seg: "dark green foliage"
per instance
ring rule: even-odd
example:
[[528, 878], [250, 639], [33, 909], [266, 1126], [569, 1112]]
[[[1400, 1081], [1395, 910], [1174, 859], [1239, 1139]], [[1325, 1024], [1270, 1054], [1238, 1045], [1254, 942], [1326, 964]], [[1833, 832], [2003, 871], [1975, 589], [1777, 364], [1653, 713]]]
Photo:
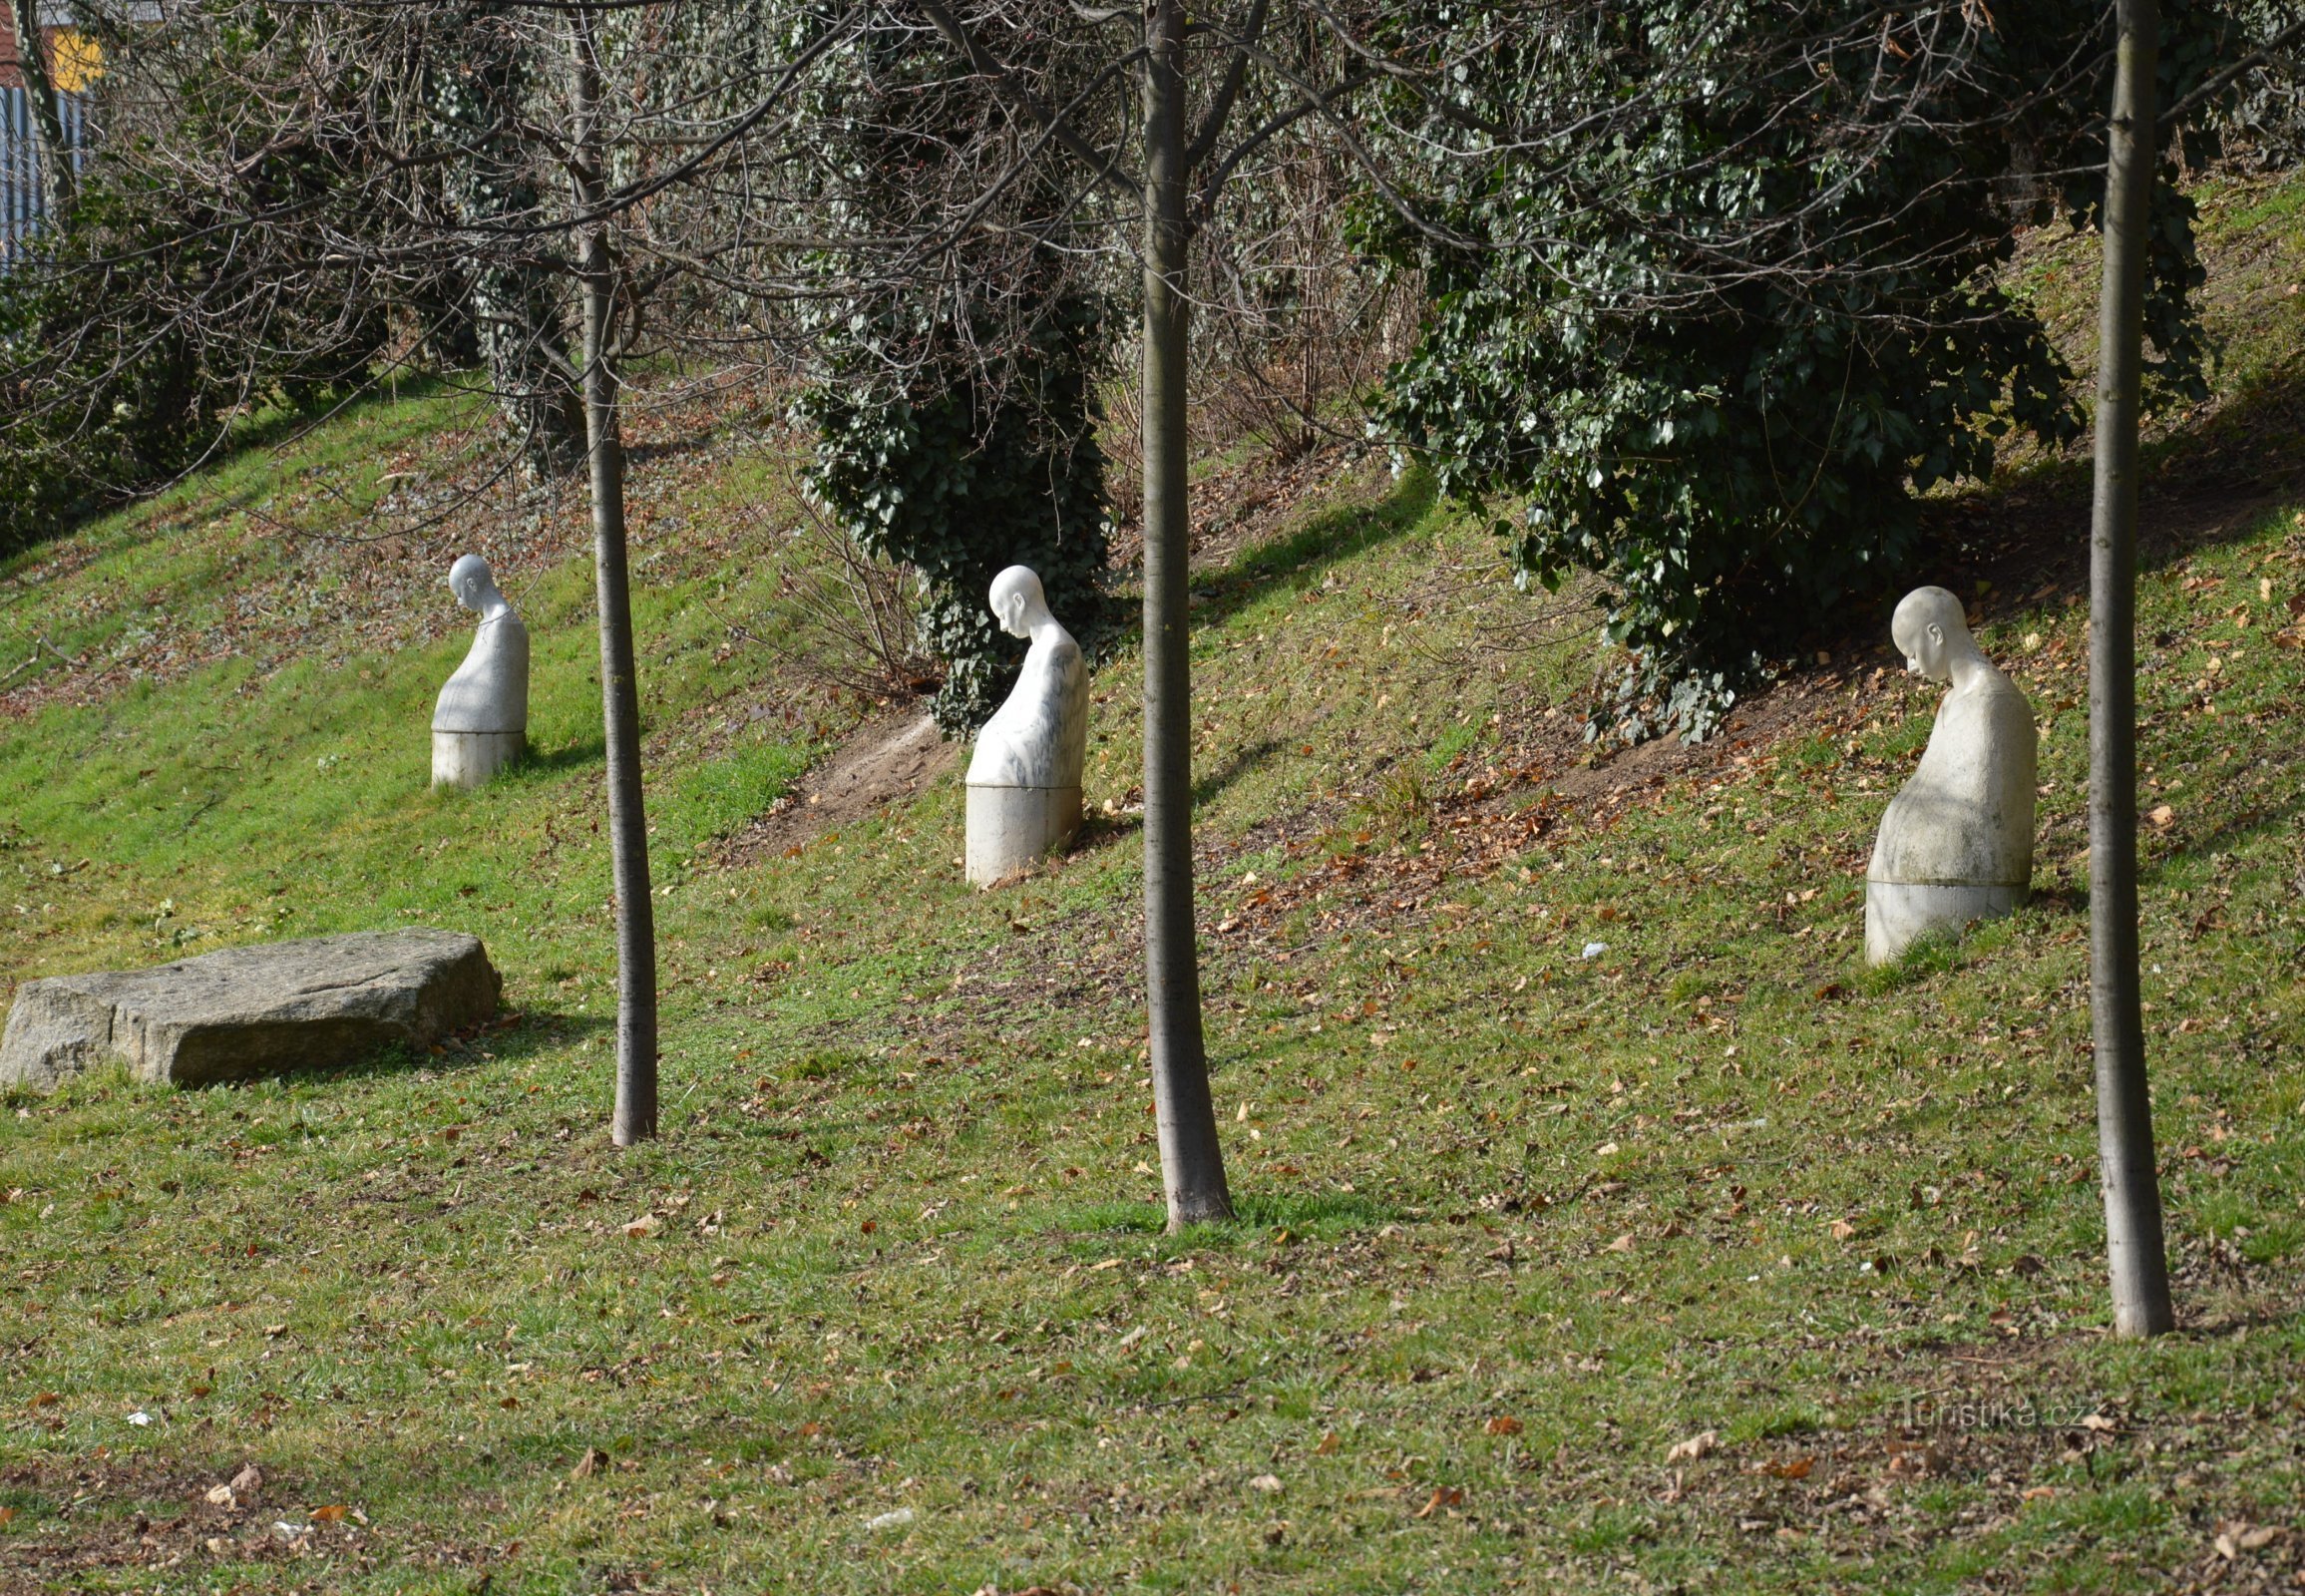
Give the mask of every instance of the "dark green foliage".
[[959, 733], [982, 723], [1012, 684], [1025, 644], [1000, 632], [986, 605], [992, 576], [1009, 564], [1027, 565], [1040, 577], [1051, 608], [1091, 653], [1103, 623], [1102, 580], [1107, 554], [1104, 458], [1095, 440], [1092, 377], [1103, 346], [1103, 328], [1093, 300], [1059, 293], [1013, 358], [1008, 371], [989, 378], [960, 375], [909, 385], [870, 381], [856, 352], [835, 355], [836, 377], [804, 397], [800, 409], [820, 435], [808, 488], [871, 553], [913, 567], [922, 582], [922, 640], [947, 666], [947, 676], [931, 707], [941, 726]]
[[[2069, 374], [2032, 309], [1996, 280], [2022, 226], [2064, 215], [2094, 225], [2102, 187], [2106, 6], [2078, 2], [1984, 9], [1948, 1], [1891, 21], [1858, 0], [1754, 8], [1642, 0], [1522, 37], [1467, 85], [1474, 112], [1495, 125], [1571, 129], [1434, 180], [1439, 219], [1466, 241], [1440, 245], [1387, 215], [1366, 230], [1378, 253], [1425, 270], [1432, 299], [1418, 348], [1394, 372], [1383, 410], [1399, 440], [1461, 498], [1519, 500], [1495, 525], [1525, 578], [1552, 588], [1579, 569], [1601, 575], [1613, 590], [1607, 636], [1631, 651], [1628, 667], [1598, 687], [1594, 729], [1707, 731], [1741, 687], [1810, 629], [1906, 578], [1923, 562], [1913, 495], [1939, 483], [1987, 474], [1997, 441], [2017, 428], [2060, 442], [2079, 428]], [[2174, 167], [2162, 171], [2147, 315], [2163, 392], [2199, 394], [2203, 350], [2186, 295], [2197, 281], [2190, 202], [2173, 189]], [[2171, 0], [2164, 92], [2179, 93], [2214, 61], [2224, 24], [2197, 5]]]

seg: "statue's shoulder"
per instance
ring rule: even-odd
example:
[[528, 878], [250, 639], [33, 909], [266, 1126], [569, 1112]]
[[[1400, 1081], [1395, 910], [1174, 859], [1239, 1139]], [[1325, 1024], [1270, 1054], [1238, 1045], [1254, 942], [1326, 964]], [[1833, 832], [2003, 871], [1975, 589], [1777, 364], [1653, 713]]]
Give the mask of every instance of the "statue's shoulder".
[[1940, 707], [1940, 717], [1980, 723], [1998, 728], [2005, 727], [2020, 718], [2030, 724], [2032, 717], [2032, 702], [2020, 687], [1996, 666], [1989, 675], [1966, 691], [1949, 693]]
[[2018, 684], [1997, 667], [1990, 681], [1979, 695], [1981, 709], [1999, 726], [2013, 729], [2021, 724], [2029, 733], [2034, 729], [2034, 712], [2030, 698]]
[[1051, 673], [1067, 678], [1085, 670], [1084, 654], [1069, 630], [1059, 627], [1057, 635], [1047, 642], [1043, 656]]

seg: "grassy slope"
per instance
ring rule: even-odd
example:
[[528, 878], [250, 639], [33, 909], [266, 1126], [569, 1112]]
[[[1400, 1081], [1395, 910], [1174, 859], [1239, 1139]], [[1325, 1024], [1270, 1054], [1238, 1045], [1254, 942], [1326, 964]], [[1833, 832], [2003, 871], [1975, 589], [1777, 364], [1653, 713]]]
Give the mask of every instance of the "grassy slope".
[[[462, 643], [341, 559], [313, 579], [341, 595], [229, 658], [54, 700], [1, 728], [0, 964], [17, 979], [277, 935], [426, 920], [480, 931], [507, 970], [518, 1021], [433, 1059], [173, 1096], [102, 1078], [9, 1105], [0, 1147], [8, 1375], [0, 1446], [0, 1588], [530, 1590], [1496, 1589], [1530, 1587], [2152, 1589], [2288, 1579], [2295, 1568], [2304, 1117], [2298, 653], [2267, 641], [2305, 586], [2305, 521], [2291, 504], [2158, 543], [2142, 591], [2150, 802], [2144, 890], [2156, 1094], [2187, 1334], [2144, 1348], [2106, 1341], [2086, 1040], [2081, 615], [2054, 595], [1998, 607], [1982, 634], [2034, 696], [2044, 728], [2040, 903], [1885, 977], [1857, 968], [1858, 878], [1880, 805], [1925, 740], [1932, 703], [1872, 641], [1806, 682], [1805, 705], [1647, 785], [1569, 764], [1550, 703], [1580, 662], [1576, 614], [1536, 623], [1479, 542], [1416, 490], [1347, 475], [1278, 531], [1217, 555], [1198, 592], [1209, 1016], [1242, 1225], [1161, 1238], [1136, 1013], [1132, 823], [1107, 820], [1048, 878], [980, 897], [960, 886], [957, 786], [785, 856], [736, 866], [710, 844], [781, 789], [807, 750], [742, 712], [770, 686], [721, 620], [773, 610], [779, 552], [752, 511], [772, 473], [741, 445], [675, 490], [641, 545], [667, 997], [664, 1140], [622, 1155], [605, 1145], [607, 959], [583, 582], [565, 505], [529, 552], [541, 760], [481, 796], [428, 795], [421, 716]], [[212, 604], [270, 556], [260, 525], [234, 512], [160, 536], [131, 516], [18, 577], [62, 652], [134, 655], [137, 615]], [[456, 407], [351, 417], [305, 457], [236, 466], [256, 510], [331, 470], [356, 508]], [[1099, 675], [1090, 797], [1125, 800], [1133, 732], [1127, 656]], [[2168, 482], [2215, 431], [2294, 436], [2263, 382], [2163, 450]], [[2220, 258], [2297, 257], [2296, 208], [2235, 202]], [[2252, 349], [2305, 342], [2298, 299], [2244, 294]], [[202, 1499], [251, 1457], [270, 1477], [256, 1510]], [[2005, 1409], [1981, 1427], [1928, 1423], [1963, 1400]]]

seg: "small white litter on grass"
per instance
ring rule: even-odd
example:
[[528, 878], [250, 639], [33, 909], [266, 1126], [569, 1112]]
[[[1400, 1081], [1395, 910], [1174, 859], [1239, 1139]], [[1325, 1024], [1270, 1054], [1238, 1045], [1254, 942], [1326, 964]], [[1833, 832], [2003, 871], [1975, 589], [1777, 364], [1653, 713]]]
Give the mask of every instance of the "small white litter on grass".
[[870, 1531], [883, 1531], [904, 1527], [913, 1523], [916, 1515], [913, 1509], [906, 1507], [880, 1514], [867, 1520], [865, 1526]]
[[1582, 959], [1589, 961], [1595, 959], [1608, 951], [1609, 945], [1604, 942], [1594, 941], [1585, 945], [1582, 952]]

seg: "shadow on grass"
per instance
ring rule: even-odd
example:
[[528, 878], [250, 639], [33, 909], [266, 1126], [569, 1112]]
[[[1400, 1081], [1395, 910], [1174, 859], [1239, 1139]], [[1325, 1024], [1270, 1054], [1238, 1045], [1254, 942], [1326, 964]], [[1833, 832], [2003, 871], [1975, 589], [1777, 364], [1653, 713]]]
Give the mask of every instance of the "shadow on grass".
[[1195, 626], [1216, 626], [1284, 585], [1309, 589], [1322, 571], [1401, 537], [1433, 508], [1438, 495], [1430, 474], [1419, 470], [1404, 474], [1383, 499], [1372, 505], [1340, 506], [1314, 516], [1288, 535], [1243, 551], [1224, 571], [1196, 579], [1193, 585]]
[[1143, 812], [1139, 809], [1124, 814], [1108, 815], [1097, 812], [1085, 813], [1081, 825], [1065, 852], [1066, 861], [1085, 859], [1142, 832], [1144, 823]]
[[2297, 836], [2301, 816], [2305, 816], [2305, 803], [2294, 799], [2288, 802], [2259, 804], [2243, 808], [2198, 832], [2181, 831], [2164, 854], [2149, 854], [2140, 845], [2138, 867], [2140, 884], [2151, 884], [2167, 864], [2179, 858], [2207, 859], [2232, 850], [2247, 841], [2267, 834]]
[[[2163, 570], [2196, 550], [2236, 543], [2252, 535], [2267, 513], [2305, 491], [2305, 371], [2280, 371], [2250, 379], [2210, 416], [2144, 444], [2140, 474], [2138, 563], [2141, 573]], [[2087, 457], [2060, 457], [2014, 471], [1975, 491], [1922, 501], [1923, 540], [1914, 578], [1971, 592], [1980, 578], [1994, 585], [1984, 603], [1989, 613], [2086, 598], [2094, 467]], [[1868, 622], [1862, 636], [1885, 635], [1887, 609], [1905, 585], [1883, 598], [1877, 628]]]
[[1223, 766], [1204, 775], [1194, 783], [1193, 797], [1196, 806], [1209, 804], [1235, 781], [1260, 768], [1285, 751], [1285, 745], [1280, 739], [1268, 738], [1239, 751]]
[[604, 737], [584, 737], [549, 750], [530, 749], [510, 773], [518, 777], [552, 778], [567, 771], [604, 763]]
[[572, 1042], [613, 1031], [614, 1013], [592, 1014], [549, 1008], [531, 1008], [505, 1014], [495, 1021], [448, 1037], [422, 1053], [401, 1044], [389, 1045], [350, 1063], [278, 1070], [265, 1075], [213, 1084], [227, 1087], [269, 1082], [285, 1085], [329, 1085], [405, 1074], [424, 1069], [438, 1076], [452, 1076], [489, 1064], [517, 1063], [569, 1046]]

